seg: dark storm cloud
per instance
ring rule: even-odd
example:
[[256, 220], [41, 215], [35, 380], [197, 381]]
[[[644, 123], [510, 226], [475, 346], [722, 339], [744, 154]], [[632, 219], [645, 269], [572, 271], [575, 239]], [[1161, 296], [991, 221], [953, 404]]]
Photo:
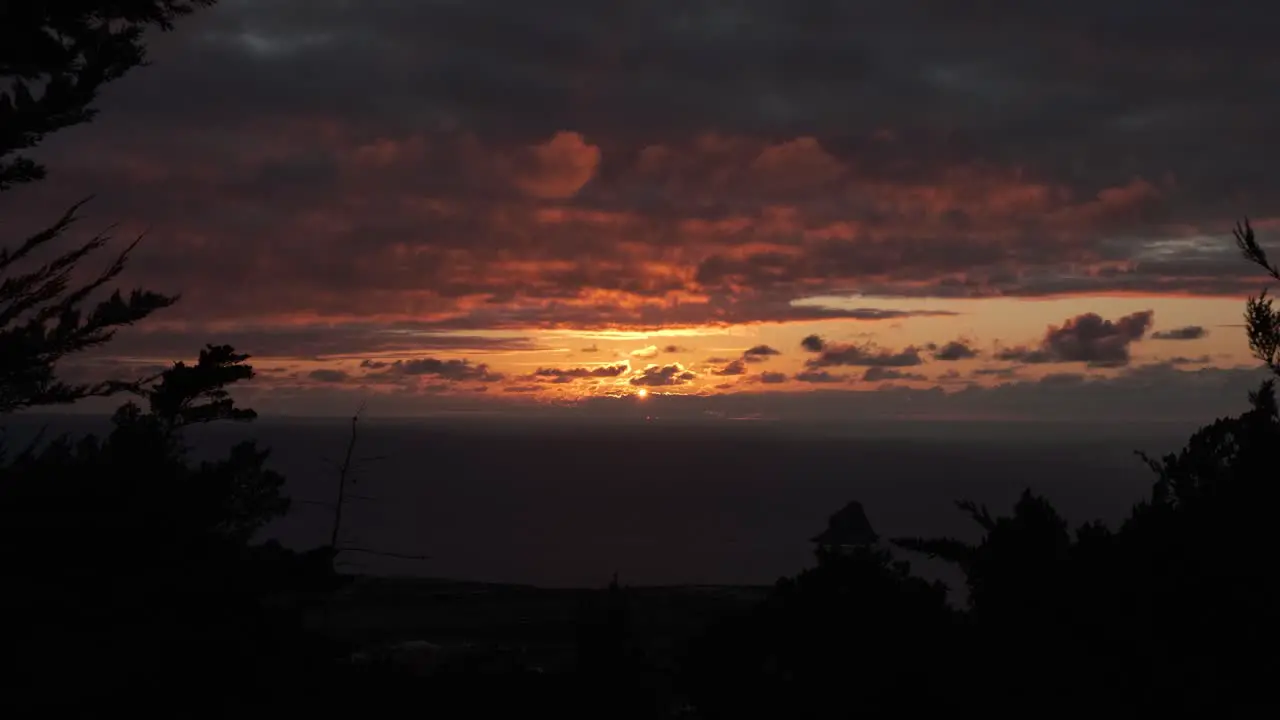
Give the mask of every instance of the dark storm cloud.
[[[1280, 82], [1270, 31], [1280, 12], [1267, 3], [1128, 0], [1045, 3], [987, 2], [970, 11], [939, 0], [694, 3], [476, 0], [468, 3], [385, 0], [226, 0], [155, 41], [154, 64], [108, 89], [94, 125], [53, 137], [39, 154], [51, 164], [51, 182], [0, 198], [14, 229], [32, 228], [84, 193], [99, 191], [92, 222], [155, 230], [131, 266], [132, 279], [185, 295], [174, 316], [190, 320], [262, 320], [285, 328], [311, 319], [413, 317], [427, 330], [614, 327], [910, 317], [901, 310], [793, 307], [794, 299], [842, 291], [917, 297], [1032, 296], [1103, 291], [1237, 295], [1257, 290], [1257, 278], [1223, 236], [1239, 212], [1263, 206], [1280, 191], [1266, 147], [1280, 119], [1280, 96], [1259, 90]], [[340, 340], [249, 338], [297, 357], [348, 353]], [[1258, 223], [1264, 244], [1276, 226]]]
[[486, 364], [473, 364], [467, 360], [441, 360], [434, 358], [423, 358], [407, 361], [397, 361], [391, 364], [391, 368], [405, 375], [429, 375], [456, 381], [464, 381], [475, 380], [488, 382], [500, 379], [502, 375], [490, 372]]
[[723, 376], [737, 376], [746, 374], [747, 370], [743, 359], [736, 359], [728, 362], [722, 367], [712, 371], [712, 375]]
[[[280, 113], [358, 108], [376, 117], [538, 136], [576, 125], [588, 132], [616, 132], [617, 127], [648, 128], [663, 136], [703, 131], [732, 119], [740, 129], [765, 135], [846, 133], [852, 128], [899, 127], [905, 117], [923, 126], [922, 110], [948, 111], [944, 122], [968, 141], [1010, 135], [1021, 146], [1038, 134], [1077, 145], [1097, 131], [1080, 120], [1101, 119], [1140, 155], [1177, 136], [1197, 141], [1193, 129], [1228, 123], [1235, 103], [1253, 100], [1249, 88], [1266, 87], [1276, 71], [1250, 51], [1268, 46], [1265, 29], [1278, 19], [1274, 9], [1246, 0], [1217, 3], [1208, 12], [1192, 0], [1088, 2], [1070, 4], [995, 2], [969, 13], [939, 0], [884, 1], [849, 5], [828, 0], [800, 5], [750, 0], [728, 4], [630, 0], [606, 5], [565, 0], [530, 5], [501, 0], [460, 3], [370, 0], [354, 6], [340, 0], [278, 0], [271, 2], [231, 2], [192, 21], [168, 46], [200, 38], [183, 56], [160, 52], [156, 73], [205, 84], [211, 107], [231, 116], [230, 102], [249, 96], [262, 111]], [[1226, 107], [1195, 108], [1195, 91], [1221, 96]], [[165, 99], [137, 91], [129, 100], [158, 104]], [[195, 115], [195, 109], [174, 105], [172, 111]], [[304, 66], [315, 75], [291, 75]]]
[[998, 360], [1028, 363], [1064, 363], [1079, 362], [1097, 366], [1111, 366], [1128, 365], [1130, 358], [1129, 346], [1134, 342], [1141, 340], [1153, 322], [1154, 312], [1142, 311], [1124, 316], [1115, 321], [1107, 320], [1094, 313], [1088, 313], [1066, 320], [1062, 326], [1050, 326], [1037, 347], [1022, 346], [1000, 350], [995, 354]]
[[827, 345], [820, 355], [807, 361], [806, 365], [810, 368], [845, 366], [878, 367], [906, 367], [919, 365], [924, 362], [917, 347], [908, 347], [898, 352], [877, 348], [871, 345], [849, 345], [839, 346]]
[[824, 350], [826, 345], [825, 341], [820, 335], [812, 334], [802, 339], [801, 344], [802, 348], [807, 351], [816, 353]]
[[936, 348], [932, 348], [932, 356], [935, 360], [944, 361], [955, 361], [974, 358], [978, 355], [978, 352], [963, 341], [952, 341]]
[[760, 382], [766, 384], [779, 384], [787, 382], [788, 377], [785, 373], [777, 372], [772, 372], [766, 371], [757, 376]]
[[1151, 335], [1152, 339], [1161, 340], [1195, 340], [1206, 336], [1209, 332], [1201, 326], [1185, 326], [1164, 331], [1160, 331], [1156, 332]]
[[492, 371], [486, 363], [477, 364], [465, 359], [454, 359], [442, 360], [437, 358], [428, 357], [409, 360], [398, 360], [388, 363], [378, 363], [374, 361], [365, 361], [361, 366], [379, 370], [363, 377], [369, 380], [376, 380], [402, 378], [432, 377], [451, 382], [496, 382], [503, 379], [503, 374]]
[[774, 356], [781, 355], [780, 351], [768, 345], [761, 344], [745, 349], [739, 358], [731, 360], [720, 358], [711, 358], [706, 361], [711, 364], [718, 364], [723, 363], [723, 367], [713, 371], [713, 375], [730, 376], [742, 375], [747, 372], [746, 363], [756, 364], [765, 362]]
[[625, 364], [603, 366], [590, 368], [582, 367], [566, 369], [552, 368], [539, 368], [532, 375], [533, 377], [549, 379], [553, 382], [570, 382], [581, 379], [602, 378], [616, 378], [626, 373], [629, 367]]
[[754, 346], [744, 351], [742, 357], [743, 360], [750, 363], [758, 363], [767, 361], [771, 357], [776, 356], [781, 354], [779, 350], [763, 344]]
[[662, 366], [652, 365], [645, 368], [629, 380], [630, 384], [634, 386], [649, 387], [683, 385], [696, 378], [695, 374], [684, 369], [679, 363]]

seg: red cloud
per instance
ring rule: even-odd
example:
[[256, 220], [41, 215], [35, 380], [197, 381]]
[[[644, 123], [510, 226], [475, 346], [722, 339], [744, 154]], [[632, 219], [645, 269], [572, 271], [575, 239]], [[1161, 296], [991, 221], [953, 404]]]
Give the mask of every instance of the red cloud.
[[533, 197], [543, 199], [564, 199], [573, 197], [594, 175], [600, 163], [602, 153], [598, 147], [588, 144], [580, 134], [573, 132], [560, 132], [545, 143], [531, 147], [515, 157], [513, 182], [523, 191]]
[[[1169, 211], [1166, 186], [1139, 179], [1086, 192], [1030, 172], [991, 163], [910, 157], [910, 145], [888, 143], [915, 165], [841, 153], [813, 135], [770, 143], [750, 136], [706, 135], [663, 144], [590, 143], [580, 134], [564, 130], [538, 143], [511, 145], [467, 133], [371, 136], [335, 122], [293, 122], [230, 125], [184, 145], [165, 135], [132, 137], [114, 146], [107, 165], [55, 164], [72, 192], [112, 186], [111, 203], [88, 208], [96, 219], [121, 221], [123, 231], [149, 224], [163, 241], [142, 246], [133, 277], [185, 296], [176, 313], [190, 321], [411, 320], [439, 330], [546, 328], [650, 328], [893, 316], [872, 306], [852, 311], [791, 304], [795, 299], [840, 290], [911, 296], [1043, 295], [1111, 290], [1233, 294], [1255, 289], [1244, 265], [1219, 255], [1163, 252], [1137, 262], [1158, 213]], [[40, 188], [13, 215], [30, 226], [56, 211], [58, 203]], [[1191, 234], [1195, 224], [1170, 224], [1170, 233]], [[599, 174], [608, 147], [611, 171]]]

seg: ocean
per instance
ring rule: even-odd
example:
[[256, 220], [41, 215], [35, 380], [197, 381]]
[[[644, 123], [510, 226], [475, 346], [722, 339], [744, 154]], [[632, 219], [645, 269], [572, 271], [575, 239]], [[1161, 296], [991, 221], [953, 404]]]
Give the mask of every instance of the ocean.
[[[876, 531], [883, 536], [940, 535], [974, 538], [976, 527], [953, 504], [964, 497], [1007, 511], [1025, 486], [1049, 496], [1074, 526], [1097, 518], [1114, 524], [1149, 491], [1154, 477], [1133, 451], [1157, 454], [1179, 449], [1195, 426], [1085, 426], [1047, 423], [942, 423], [908, 422], [831, 426], [781, 426], [762, 423], [523, 423], [469, 420], [394, 421], [362, 419], [355, 455], [361, 459], [345, 510], [340, 544], [420, 559], [351, 552], [341, 558], [351, 572], [563, 587], [602, 586], [615, 574], [627, 585], [764, 585], [804, 568], [813, 559], [809, 539], [825, 527], [826, 518], [850, 500], [861, 500]], [[189, 437], [197, 456], [214, 456], [237, 440], [252, 437], [273, 450], [270, 466], [286, 474], [294, 510], [264, 533], [294, 548], [315, 547], [329, 538], [339, 462], [350, 434], [350, 420], [263, 418], [251, 424], [199, 427]], [[106, 420], [66, 416], [20, 416], [7, 422], [11, 448], [46, 423], [52, 432], [101, 431]], [[909, 558], [923, 575], [957, 583], [959, 576], [938, 562]]]

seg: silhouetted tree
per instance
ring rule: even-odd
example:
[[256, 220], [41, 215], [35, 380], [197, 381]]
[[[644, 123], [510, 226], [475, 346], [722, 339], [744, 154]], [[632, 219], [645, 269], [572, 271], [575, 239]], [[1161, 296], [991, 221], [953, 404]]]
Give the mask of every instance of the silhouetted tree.
[[[828, 531], [815, 538], [817, 565], [793, 577], [780, 579], [766, 601], [745, 619], [728, 621], [716, 627], [698, 644], [688, 670], [689, 691], [700, 716], [710, 718], [777, 717], [814, 718], [857, 717], [867, 712], [899, 712], [962, 705], [949, 660], [962, 633], [961, 619], [947, 604], [947, 587], [911, 576], [909, 564], [894, 560], [886, 550], [873, 546], [875, 535], [857, 503], [852, 503], [830, 520]], [[857, 530], [852, 541], [824, 542], [847, 525]]]
[[[0, 2], [0, 80], [8, 80], [8, 87], [0, 90], [0, 192], [45, 177], [47, 168], [23, 153], [36, 147], [48, 134], [92, 120], [97, 110], [92, 106], [101, 88], [147, 62], [143, 37], [148, 28], [171, 29], [175, 19], [217, 0], [28, 0]], [[131, 384], [116, 382], [70, 383], [59, 380], [55, 366], [66, 357], [109, 341], [117, 330], [172, 304], [178, 298], [144, 290], [111, 294], [107, 300], [94, 301], [91, 296], [118, 278], [138, 240], [127, 246], [103, 272], [81, 285], [72, 284], [72, 276], [84, 259], [107, 245], [112, 238], [104, 232], [25, 271], [17, 264], [31, 260], [69, 230], [78, 219], [83, 200], [70, 208], [58, 221], [11, 247], [0, 248], [0, 415], [33, 406], [70, 403], [86, 397], [108, 395], [128, 389]]]
[[[1249, 410], [1234, 418], [1221, 418], [1197, 431], [1179, 453], [1144, 459], [1157, 476], [1150, 499], [1136, 506], [1119, 533], [1134, 593], [1156, 625], [1177, 629], [1156, 638], [1159, 689], [1188, 706], [1198, 702], [1204, 708], [1229, 703], [1255, 705], [1273, 702], [1267, 695], [1271, 679], [1280, 667], [1272, 652], [1280, 633], [1274, 609], [1280, 601], [1280, 579], [1275, 574], [1269, 549], [1280, 487], [1280, 419], [1271, 378], [1249, 395]], [[1250, 350], [1275, 375], [1280, 377], [1280, 317], [1265, 290], [1247, 301], [1244, 317]], [[1280, 275], [1258, 242], [1247, 219], [1235, 227], [1235, 240], [1244, 257], [1276, 280]]]
[[[1268, 367], [1274, 375], [1280, 376], [1280, 314], [1273, 306], [1272, 299], [1267, 297], [1267, 288], [1257, 296], [1248, 298], [1245, 315], [1247, 336], [1254, 355]], [[1265, 252], [1258, 242], [1251, 224], [1245, 219], [1237, 225], [1233, 232], [1238, 248], [1246, 260], [1261, 268], [1271, 278], [1280, 280], [1280, 269], [1270, 262]]]
[[25, 240], [16, 249], [0, 248], [0, 361], [0, 415], [35, 406], [71, 403], [86, 397], [111, 395], [135, 387], [137, 383], [103, 381], [92, 383], [69, 383], [58, 379], [57, 366], [64, 358], [111, 341], [117, 329], [134, 323], [175, 302], [177, 298], [143, 290], [134, 290], [127, 297], [116, 290], [107, 300], [92, 302], [91, 295], [115, 279], [123, 270], [137, 240], [116, 257], [109, 267], [89, 282], [73, 287], [70, 278], [83, 259], [110, 242], [109, 236], [101, 234], [28, 272], [17, 272], [15, 264], [58, 237], [73, 223], [78, 204], [53, 226]]
[[1066, 672], [1075, 661], [1074, 647], [1080, 638], [1073, 613], [1083, 581], [1078, 575], [1082, 556], [1095, 557], [1097, 542], [1105, 542], [1109, 531], [1095, 524], [1084, 525], [1073, 537], [1066, 522], [1048, 500], [1025, 490], [1008, 516], [993, 517], [987, 508], [966, 500], [956, 504], [983, 530], [980, 540], [970, 543], [951, 538], [926, 539], [906, 538], [893, 540], [897, 546], [951, 562], [964, 571], [968, 588], [968, 619], [977, 633], [972, 651], [978, 655], [994, 698], [1011, 702], [1060, 695], [1079, 680]]
[[[11, 459], [0, 444], [0, 562], [6, 587], [0, 598], [4, 662], [3, 708], [98, 715], [153, 710], [183, 696], [187, 707], [165, 707], [165, 716], [224, 716], [229, 706], [250, 701], [307, 668], [312, 638], [301, 631], [301, 610], [309, 595], [333, 586], [331, 550], [298, 555], [274, 543], [254, 544], [255, 532], [288, 509], [282, 476], [266, 467], [268, 453], [251, 442], [238, 443], [221, 460], [193, 462], [183, 430], [199, 423], [253, 420], [254, 411], [237, 407], [227, 388], [254, 375], [244, 356], [228, 346], [208, 346], [191, 365], [179, 362], [159, 375], [128, 382], [67, 383], [57, 372], [62, 359], [111, 341], [116, 331], [174, 303], [177, 298], [143, 290], [92, 299], [122, 273], [136, 239], [104, 271], [77, 285], [83, 261], [111, 241], [104, 233], [40, 263], [36, 257], [74, 226], [83, 203], [77, 203], [53, 225], [0, 252], [0, 414], [126, 391], [140, 397], [117, 410], [106, 437], [38, 439]], [[46, 169], [25, 155], [52, 132], [92, 120], [98, 90], [145, 62], [144, 34], [148, 28], [171, 29], [174, 19], [217, 0], [33, 0], [0, 3], [0, 78], [10, 83], [0, 94], [0, 192], [43, 178]]]
[[214, 5], [218, 0], [7, 0], [0, 4], [0, 79], [10, 80], [8, 91], [0, 91], [0, 191], [45, 177], [46, 168], [29, 157], [17, 154], [35, 147], [50, 133], [93, 120], [97, 110], [92, 106], [102, 87], [146, 63], [145, 33], [149, 28], [172, 29], [174, 21], [198, 8]]
[[994, 518], [985, 506], [980, 508], [970, 501], [956, 503], [985, 531], [982, 540], [972, 544], [948, 538], [930, 540], [904, 539], [896, 541], [899, 546], [941, 558], [958, 565], [966, 573], [970, 605], [979, 616], [1002, 622], [1017, 622], [1040, 611], [1061, 589], [1055, 586], [1067, 561], [1072, 542], [1066, 522], [1046, 499], [1034, 495], [1028, 490], [1023, 493], [1011, 516]]
[[[248, 440], [233, 447], [226, 461], [188, 466], [188, 449], [182, 432], [188, 425], [222, 420], [247, 421], [257, 417], [252, 410], [236, 407], [226, 387], [254, 375], [245, 355], [236, 353], [229, 346], [209, 346], [202, 352], [194, 365], [178, 362], [159, 376], [159, 382], [135, 391], [145, 399], [148, 410], [130, 401], [118, 409], [112, 419], [113, 431], [102, 440], [91, 435], [74, 442], [65, 434], [44, 446], [34, 442], [3, 469], [11, 476], [9, 486], [41, 474], [49, 478], [33, 481], [43, 485], [72, 479], [85, 479], [99, 488], [127, 482], [131, 496], [121, 512], [157, 514], [143, 525], [164, 517], [193, 532], [217, 532], [245, 541], [268, 520], [287, 511], [289, 502], [280, 495], [284, 477], [262, 468], [268, 455]], [[189, 507], [205, 517], [182, 516], [181, 510]], [[77, 488], [93, 495], [96, 489]]]
[[852, 501], [839, 511], [831, 516], [828, 521], [828, 527], [821, 533], [811, 538], [811, 542], [816, 543], [819, 549], [837, 550], [843, 548], [875, 544], [879, 538], [872, 528], [861, 503], [857, 501]]
[[[274, 545], [253, 545], [254, 532], [289, 508], [281, 492], [283, 477], [265, 466], [269, 454], [250, 441], [237, 443], [222, 460], [192, 462], [183, 429], [197, 423], [252, 420], [254, 412], [235, 406], [227, 386], [253, 376], [246, 357], [225, 346], [209, 346], [194, 364], [176, 363], [154, 385], [141, 391], [147, 408], [129, 402], [114, 414], [111, 432], [103, 438], [61, 436], [42, 446], [34, 443], [0, 469], [0, 564], [6, 571], [5, 621], [21, 618], [26, 643], [13, 643], [5, 649], [23, 653], [26, 667], [79, 683], [78, 690], [102, 692], [101, 703], [112, 699], [138, 701], [142, 686], [122, 673], [142, 673], [193, 689], [235, 679], [239, 691], [248, 692], [259, 678], [257, 663], [282, 647], [271, 639], [296, 631], [298, 616], [284, 611], [308, 593], [329, 587], [332, 577], [329, 550], [299, 557]], [[67, 692], [60, 697], [86, 699], [81, 692]], [[91, 670], [83, 664], [91, 659], [101, 667]]]

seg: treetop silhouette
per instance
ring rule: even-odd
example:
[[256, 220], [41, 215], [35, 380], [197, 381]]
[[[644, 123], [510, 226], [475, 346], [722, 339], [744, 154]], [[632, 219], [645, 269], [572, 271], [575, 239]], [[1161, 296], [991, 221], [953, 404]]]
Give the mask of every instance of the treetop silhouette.
[[92, 106], [103, 86], [148, 63], [144, 35], [149, 28], [171, 31], [176, 20], [200, 8], [214, 5], [218, 0], [6, 0], [0, 3], [0, 79], [10, 79], [10, 87], [0, 92], [0, 191], [46, 177], [46, 167], [21, 153], [34, 148], [50, 133], [93, 120], [97, 110]]
[[[0, 192], [44, 178], [48, 169], [24, 153], [37, 147], [50, 133], [91, 121], [97, 112], [93, 105], [102, 87], [146, 63], [145, 33], [150, 27], [169, 31], [177, 19], [217, 0], [25, 0], [0, 2], [0, 79], [9, 80], [9, 88], [0, 90]], [[90, 396], [105, 396], [136, 388], [145, 381], [73, 383], [60, 379], [56, 369], [62, 359], [112, 340], [118, 329], [137, 322], [177, 301], [178, 297], [141, 289], [125, 293], [115, 289], [105, 300], [92, 297], [118, 278], [141, 237], [128, 244], [103, 271], [79, 286], [72, 281], [82, 262], [113, 240], [109, 232], [99, 232], [81, 244], [41, 262], [36, 259], [76, 224], [86, 200], [75, 204], [54, 223], [0, 252], [0, 415], [32, 407], [71, 403]], [[35, 263], [34, 268], [20, 269], [21, 263]]]

